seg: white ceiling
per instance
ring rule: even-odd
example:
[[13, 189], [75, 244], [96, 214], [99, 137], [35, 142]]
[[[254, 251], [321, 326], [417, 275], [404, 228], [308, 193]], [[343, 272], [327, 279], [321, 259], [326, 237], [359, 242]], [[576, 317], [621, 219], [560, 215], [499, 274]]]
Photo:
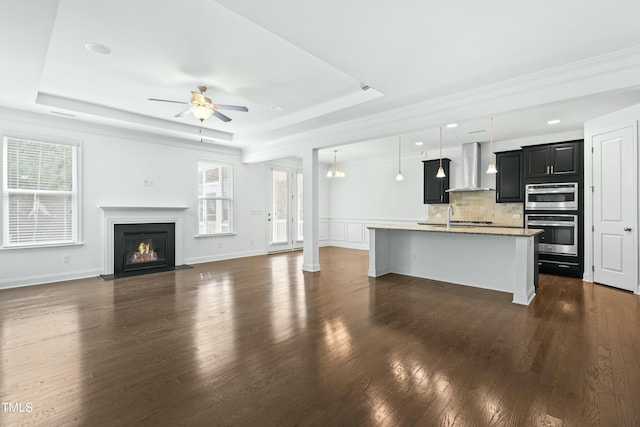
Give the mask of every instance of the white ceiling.
[[[524, 137], [580, 128], [586, 119], [640, 102], [640, 31], [635, 19], [640, 15], [640, 2], [621, 0], [598, 2], [544, 0], [527, 4], [505, 0], [440, 2], [341, 1], [303, 2], [292, 0], [257, 1], [201, 0], [178, 2], [171, 0], [102, 1], [64, 0], [34, 3], [17, 0], [4, 0], [0, 17], [0, 50], [5, 66], [0, 67], [0, 106], [38, 112], [72, 114], [75, 119], [170, 135], [199, 142], [201, 135], [218, 143], [243, 149], [248, 162], [300, 154], [302, 147], [331, 147], [366, 141], [344, 151], [353, 159], [395, 151], [399, 133], [407, 143], [422, 139], [430, 150], [437, 142], [439, 125], [458, 121], [459, 127], [445, 132], [445, 145], [479, 140], [468, 132], [488, 128], [488, 116], [495, 116], [495, 140]], [[186, 102], [199, 84], [209, 87], [208, 95], [216, 103], [248, 106], [249, 113], [229, 111], [230, 124], [211, 118], [202, 125], [193, 117], [173, 118], [184, 106], [147, 100], [152, 97]], [[85, 43], [103, 43], [114, 51], [103, 57], [86, 51]], [[563, 121], [552, 129], [545, 122], [553, 117]], [[332, 151], [323, 149], [320, 160], [329, 161]], [[362, 82], [373, 88], [363, 92]]]

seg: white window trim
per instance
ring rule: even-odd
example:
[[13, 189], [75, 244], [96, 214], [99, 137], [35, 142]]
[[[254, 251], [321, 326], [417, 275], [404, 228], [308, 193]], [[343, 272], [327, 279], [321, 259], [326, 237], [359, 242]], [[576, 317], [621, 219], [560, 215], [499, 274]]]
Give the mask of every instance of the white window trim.
[[[235, 198], [236, 195], [235, 188], [236, 183], [235, 178], [235, 164], [227, 161], [221, 161], [218, 159], [203, 157], [196, 160], [196, 173], [195, 182], [196, 193], [195, 210], [196, 210], [195, 223], [196, 231], [195, 238], [201, 238], [220, 237], [233, 236], [237, 235], [236, 231], [235, 216], [235, 205], [236, 207]], [[232, 190], [232, 198], [211, 197], [206, 199], [217, 200], [231, 200], [231, 231], [222, 233], [200, 233], [199, 221], [200, 209], [200, 202], [201, 198], [198, 192], [199, 179], [199, 166], [200, 162], [207, 162], [222, 166], [227, 166], [231, 168]]]
[[[0, 176], [2, 180], [2, 205], [0, 208], [0, 220], [2, 223], [0, 226], [0, 250], [22, 250], [50, 248], [84, 245], [83, 236], [82, 182], [83, 170], [82, 166], [83, 160], [82, 140], [73, 138], [44, 136], [25, 132], [9, 132], [0, 133], [0, 144], [2, 144], [2, 155], [0, 159]], [[47, 242], [32, 244], [5, 244], [5, 237], [8, 233], [8, 222], [5, 221], [5, 215], [8, 210], [5, 204], [9, 201], [5, 197], [7, 190], [5, 186], [7, 179], [6, 175], [7, 171], [5, 167], [7, 160], [7, 146], [4, 142], [4, 138], [10, 138], [31, 140], [39, 142], [66, 145], [76, 147], [76, 169], [77, 181], [76, 186], [77, 214], [75, 220], [75, 230], [76, 240], [69, 242]]]

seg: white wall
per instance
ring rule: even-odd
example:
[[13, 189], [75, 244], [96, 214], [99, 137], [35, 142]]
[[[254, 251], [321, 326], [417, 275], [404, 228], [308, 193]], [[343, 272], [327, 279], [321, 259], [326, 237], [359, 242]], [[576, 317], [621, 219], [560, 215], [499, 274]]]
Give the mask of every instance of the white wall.
[[[102, 217], [99, 205], [187, 206], [184, 224], [183, 255], [186, 264], [266, 253], [266, 203], [266, 164], [241, 164], [239, 150], [171, 139], [170, 138], [79, 122], [71, 119], [0, 109], [0, 133], [52, 139], [62, 141], [80, 141], [82, 149], [81, 198], [83, 245], [34, 249], [0, 249], [0, 288], [4, 288], [100, 275], [103, 271], [102, 260]], [[198, 159], [210, 159], [232, 163], [234, 167], [235, 193], [235, 236], [196, 238], [196, 188]], [[320, 188], [320, 211], [328, 217], [328, 185], [322, 177]], [[144, 179], [152, 179], [153, 186], [144, 186]], [[70, 263], [62, 263], [65, 255], [70, 255]]]
[[404, 181], [396, 181], [395, 177], [398, 170], [398, 158], [388, 158], [340, 163], [340, 168], [345, 171], [346, 177], [342, 179], [328, 179], [330, 196], [328, 226], [328, 244], [338, 246], [364, 249], [368, 248], [368, 232], [365, 225], [372, 224], [425, 221], [427, 209], [423, 203], [423, 169], [422, 158], [415, 156], [403, 157], [402, 166]]

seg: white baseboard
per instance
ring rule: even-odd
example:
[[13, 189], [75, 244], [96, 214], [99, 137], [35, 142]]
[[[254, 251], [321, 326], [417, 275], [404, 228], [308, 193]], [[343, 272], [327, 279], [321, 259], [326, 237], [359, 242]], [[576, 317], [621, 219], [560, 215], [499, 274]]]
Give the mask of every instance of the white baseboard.
[[264, 250], [257, 250], [255, 251], [246, 251], [233, 253], [229, 253], [217, 255], [198, 257], [185, 258], [184, 261], [185, 264], [197, 264], [211, 262], [233, 259], [249, 257], [254, 256], [265, 255], [268, 253]]
[[94, 269], [92, 270], [76, 271], [72, 272], [23, 277], [19, 278], [4, 279], [0, 280], [0, 289], [7, 289], [28, 286], [47, 284], [52, 283], [71, 280], [83, 279], [91, 277], [96, 277], [103, 273], [101, 269]]
[[320, 265], [319, 263], [313, 264], [307, 264], [303, 263], [302, 267], [303, 271], [312, 272], [316, 272], [320, 271]]

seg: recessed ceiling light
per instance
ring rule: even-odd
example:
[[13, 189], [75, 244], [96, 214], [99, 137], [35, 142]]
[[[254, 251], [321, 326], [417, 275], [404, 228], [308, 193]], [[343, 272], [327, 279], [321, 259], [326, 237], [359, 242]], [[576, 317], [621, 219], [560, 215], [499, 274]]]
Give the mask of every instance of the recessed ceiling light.
[[414, 143], [416, 144], [414, 145], [418, 146], [422, 146], [424, 143], [421, 141], [419, 141]]
[[284, 110], [284, 107], [280, 105], [275, 105], [271, 106], [271, 108], [273, 111], [280, 111]]
[[85, 44], [85, 49], [92, 53], [100, 55], [108, 55], [112, 53], [112, 49], [105, 45], [97, 43], [89, 43]]
[[549, 120], [547, 123], [550, 125], [552, 125], [560, 123], [560, 120], [558, 119], [552, 119], [554, 120]]
[[449, 128], [455, 128], [459, 125], [456, 123], [449, 123], [451, 124], [447, 124], [446, 127]]

